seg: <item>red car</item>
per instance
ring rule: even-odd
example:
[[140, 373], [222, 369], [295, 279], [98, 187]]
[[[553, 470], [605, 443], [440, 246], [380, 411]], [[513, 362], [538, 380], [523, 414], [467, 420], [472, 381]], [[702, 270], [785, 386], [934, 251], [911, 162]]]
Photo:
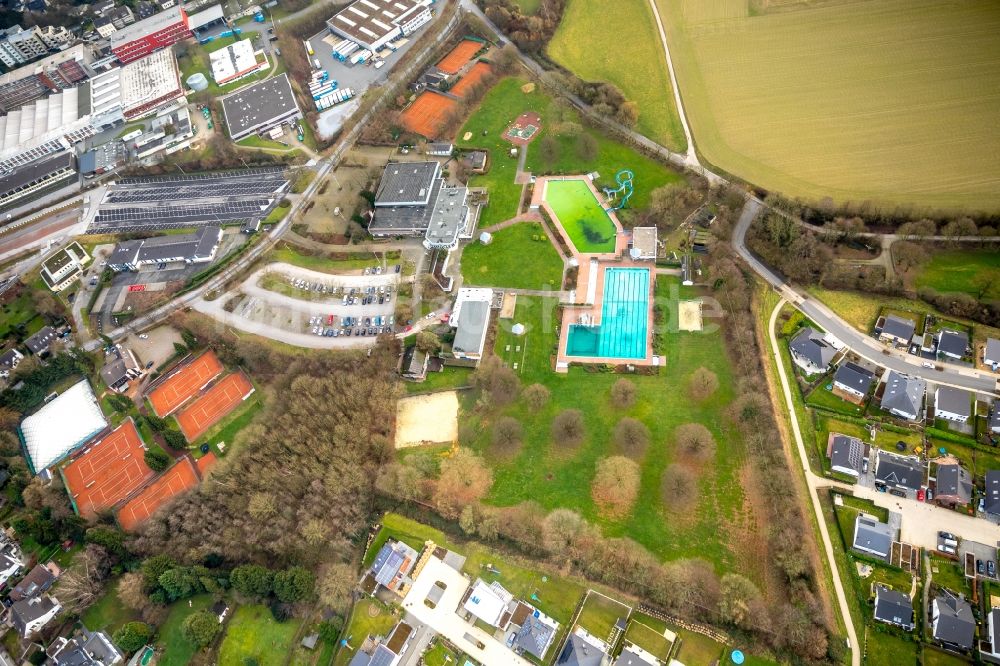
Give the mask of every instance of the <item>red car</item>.
[[924, 489], [918, 489], [917, 492], [917, 500], [921, 502], [925, 501], [925, 493]]
[[333, 324], [334, 320], [334, 315], [332, 314], [330, 314], [327, 319], [327, 324], [328, 326]]

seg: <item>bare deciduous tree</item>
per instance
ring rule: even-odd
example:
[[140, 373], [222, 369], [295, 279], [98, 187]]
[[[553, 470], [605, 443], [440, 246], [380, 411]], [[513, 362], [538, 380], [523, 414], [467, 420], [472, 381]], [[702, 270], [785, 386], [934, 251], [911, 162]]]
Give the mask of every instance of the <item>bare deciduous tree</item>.
[[592, 485], [592, 497], [603, 513], [615, 518], [620, 518], [629, 513], [638, 495], [640, 479], [640, 470], [638, 464], [632, 460], [623, 456], [613, 456], [600, 460], [597, 464], [596, 472]]
[[614, 429], [613, 438], [616, 445], [623, 454], [633, 459], [639, 459], [643, 457], [649, 444], [650, 436], [649, 429], [639, 420], [627, 417], [620, 420]]
[[698, 401], [704, 401], [713, 395], [718, 388], [719, 384], [716, 374], [704, 367], [700, 367], [692, 373], [689, 379], [689, 385], [692, 397]]
[[450, 518], [458, 517], [463, 507], [482, 498], [489, 492], [493, 481], [492, 472], [482, 459], [469, 449], [459, 448], [453, 455], [441, 463], [441, 474], [437, 482], [435, 493], [435, 501], [442, 514]]
[[626, 409], [635, 404], [637, 392], [635, 384], [631, 381], [623, 378], [616, 381], [611, 390], [611, 400], [613, 405], [622, 409]]
[[704, 425], [696, 423], [689, 423], [677, 427], [675, 431], [675, 440], [682, 454], [693, 461], [702, 462], [707, 461], [715, 455], [716, 443], [711, 433]]
[[661, 495], [663, 503], [668, 510], [675, 512], [689, 511], [695, 504], [698, 496], [697, 478], [691, 470], [680, 464], [674, 463], [665, 467], [661, 480]]
[[541, 384], [536, 383], [529, 386], [523, 391], [522, 396], [529, 409], [533, 412], [537, 412], [543, 408], [548, 402], [551, 394], [548, 388]]
[[553, 421], [552, 426], [552, 436], [555, 443], [561, 446], [574, 446], [582, 442], [585, 435], [585, 430], [582, 412], [575, 409], [568, 409], [560, 412]]

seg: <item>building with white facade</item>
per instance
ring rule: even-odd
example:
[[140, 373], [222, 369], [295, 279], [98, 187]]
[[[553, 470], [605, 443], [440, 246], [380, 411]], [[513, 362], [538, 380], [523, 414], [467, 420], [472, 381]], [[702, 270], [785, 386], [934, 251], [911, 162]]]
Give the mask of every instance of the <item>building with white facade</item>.
[[91, 258], [79, 243], [75, 241], [63, 248], [54, 252], [44, 259], [41, 266], [40, 274], [46, 285], [54, 292], [59, 292], [67, 288], [80, 277]]
[[479, 362], [482, 357], [489, 325], [491, 305], [493, 300], [493, 290], [488, 288], [461, 288], [458, 292], [449, 322], [456, 330], [455, 337], [452, 346], [452, 354], [457, 359]]
[[66, 47], [72, 41], [72, 36], [66, 28], [51, 26], [23, 29], [18, 24], [0, 32], [0, 61], [9, 68], [15, 68], [46, 55], [50, 52]]
[[326, 22], [333, 33], [356, 43], [363, 48], [376, 52], [389, 42], [411, 34], [432, 19], [430, 6], [434, 0], [357, 0], [333, 16]]
[[263, 53], [255, 52], [251, 39], [244, 39], [210, 53], [210, 64], [213, 78], [217, 84], [223, 85], [251, 75], [267, 66], [267, 60]]

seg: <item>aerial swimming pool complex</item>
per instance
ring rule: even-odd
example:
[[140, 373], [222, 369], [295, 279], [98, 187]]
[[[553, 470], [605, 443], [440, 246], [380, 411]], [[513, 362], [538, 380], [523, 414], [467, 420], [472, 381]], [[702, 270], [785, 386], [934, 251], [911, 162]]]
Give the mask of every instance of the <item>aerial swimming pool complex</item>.
[[566, 356], [619, 359], [645, 359], [647, 355], [647, 346], [649, 319], [649, 287], [650, 271], [645, 268], [606, 268], [604, 276], [604, 285], [600, 323], [596, 325], [571, 324], [567, 333]]
[[619, 228], [597, 197], [589, 180], [584, 177], [574, 178], [547, 178], [542, 185], [542, 199], [556, 218], [578, 253], [584, 254], [599, 253], [615, 253]]

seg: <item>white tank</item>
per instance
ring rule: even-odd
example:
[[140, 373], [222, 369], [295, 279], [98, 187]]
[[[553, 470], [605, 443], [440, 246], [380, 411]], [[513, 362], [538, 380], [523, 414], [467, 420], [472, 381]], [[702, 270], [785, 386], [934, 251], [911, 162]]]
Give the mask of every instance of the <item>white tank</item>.
[[186, 83], [193, 91], [201, 91], [206, 90], [209, 84], [207, 79], [204, 74], [200, 72], [196, 72], [186, 79]]

